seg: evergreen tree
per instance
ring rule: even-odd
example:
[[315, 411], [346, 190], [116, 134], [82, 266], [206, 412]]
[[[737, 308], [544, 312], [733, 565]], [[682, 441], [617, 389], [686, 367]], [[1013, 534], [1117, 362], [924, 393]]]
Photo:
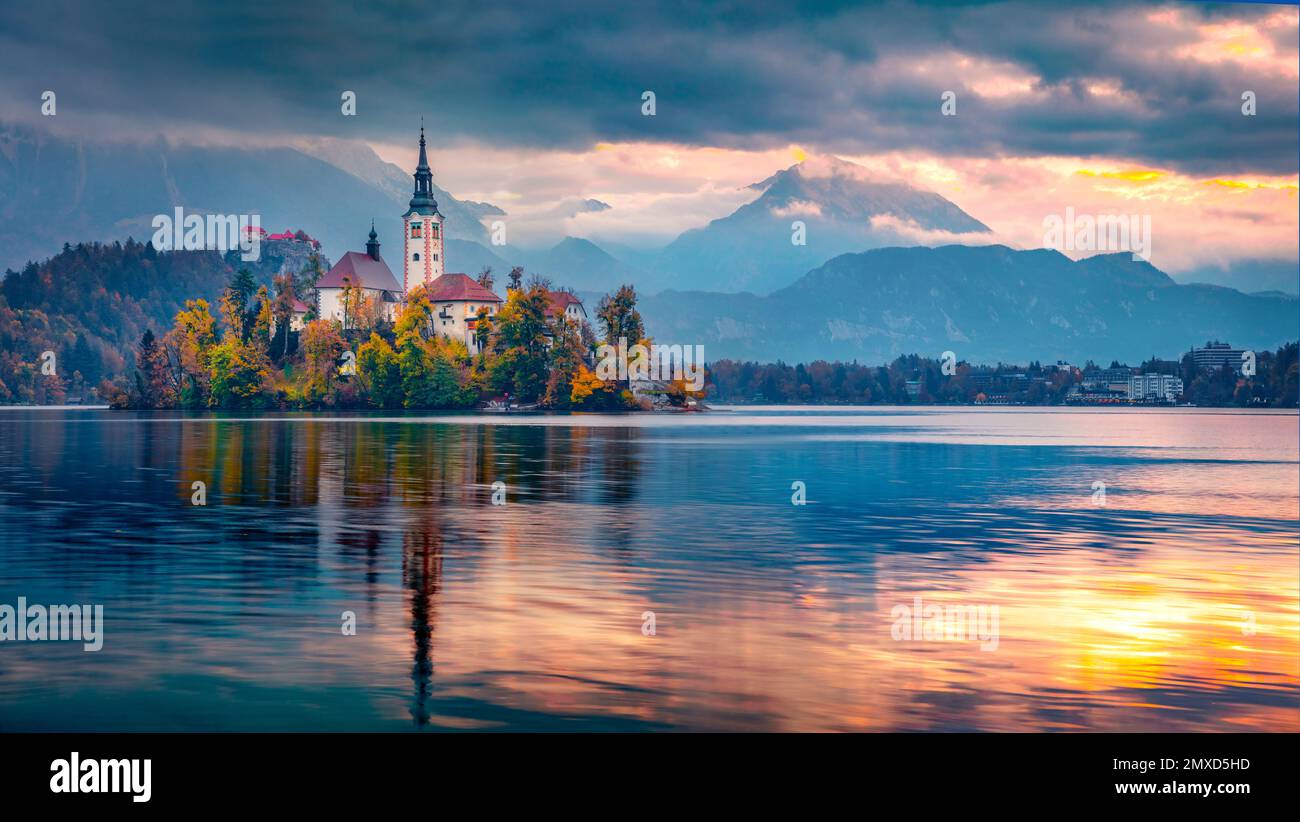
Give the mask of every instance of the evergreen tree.
[[169, 389], [167, 362], [164, 352], [150, 329], [146, 329], [140, 340], [136, 355], [135, 391], [132, 400], [133, 406], [141, 408], [159, 408], [170, 407], [173, 401], [173, 397]]
[[546, 317], [550, 294], [542, 284], [534, 284], [527, 289], [517, 288], [510, 290], [506, 303], [495, 317], [493, 346], [494, 356], [489, 373], [489, 383], [495, 390], [507, 393], [522, 403], [531, 403], [541, 399], [546, 388], [549, 357], [549, 328]]
[[603, 327], [605, 343], [616, 347], [621, 339], [625, 339], [629, 347], [645, 339], [645, 331], [641, 316], [636, 308], [636, 295], [634, 287], [630, 285], [623, 285], [612, 295], [603, 296], [598, 307], [597, 316]]
[[543, 401], [546, 406], [553, 408], [569, 408], [573, 403], [574, 381], [578, 378], [580, 369], [585, 365], [585, 353], [579, 328], [577, 323], [562, 316], [553, 326], [553, 341], [550, 351], [549, 372]]
[[73, 347], [66, 356], [70, 368], [80, 372], [87, 385], [97, 385], [103, 375], [102, 359], [99, 353], [91, 346], [85, 333], [78, 333]]

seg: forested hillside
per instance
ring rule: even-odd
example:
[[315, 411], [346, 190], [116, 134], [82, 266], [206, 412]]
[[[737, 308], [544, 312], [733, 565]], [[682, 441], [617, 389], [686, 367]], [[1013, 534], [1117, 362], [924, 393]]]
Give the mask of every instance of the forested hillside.
[[[216, 301], [234, 271], [217, 251], [159, 253], [149, 244], [127, 239], [127, 243], [66, 245], [61, 253], [41, 263], [30, 263], [21, 271], [8, 271], [0, 285], [0, 403], [46, 403], [62, 401], [64, 393], [74, 400], [103, 379], [119, 377], [134, 370], [133, 353], [146, 328], [160, 334], [168, 328], [187, 297]], [[42, 374], [42, 354], [54, 351], [54, 375]]]

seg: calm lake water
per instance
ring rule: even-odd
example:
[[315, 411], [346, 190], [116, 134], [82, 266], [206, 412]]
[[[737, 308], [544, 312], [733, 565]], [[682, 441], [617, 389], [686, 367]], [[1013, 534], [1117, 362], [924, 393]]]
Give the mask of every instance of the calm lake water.
[[[1103, 731], [1300, 730], [1300, 431], [1296, 414], [1187, 410], [740, 408], [707, 415], [514, 417], [401, 415], [188, 416], [71, 409], [0, 409], [0, 603], [102, 603], [105, 621], [103, 650], [91, 654], [74, 642], [0, 642], [0, 730], [1076, 730]], [[917, 601], [997, 617], [996, 641], [897, 635]], [[207, 506], [191, 505], [194, 481], [206, 482]], [[807, 505], [792, 505], [792, 483], [805, 483]], [[356, 614], [356, 635], [342, 633], [343, 611]], [[505, 482], [505, 505], [492, 505], [493, 482]]]

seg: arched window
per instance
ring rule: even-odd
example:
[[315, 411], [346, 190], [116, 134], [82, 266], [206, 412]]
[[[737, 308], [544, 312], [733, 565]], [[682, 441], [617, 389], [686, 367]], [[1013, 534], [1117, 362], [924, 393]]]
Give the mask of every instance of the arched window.
[[413, 261], [418, 261], [420, 260], [420, 256], [418, 252], [413, 254]]

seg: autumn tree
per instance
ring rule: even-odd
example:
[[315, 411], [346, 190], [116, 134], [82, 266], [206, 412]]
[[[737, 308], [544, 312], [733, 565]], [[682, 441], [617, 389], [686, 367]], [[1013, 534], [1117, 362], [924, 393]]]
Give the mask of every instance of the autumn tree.
[[578, 323], [561, 315], [552, 327], [552, 344], [550, 350], [549, 370], [543, 402], [549, 408], [569, 408], [572, 404], [573, 384], [578, 375], [579, 370], [585, 363], [585, 353]]
[[342, 312], [341, 325], [344, 332], [353, 328], [359, 303], [365, 294], [348, 279], [344, 279], [342, 288], [339, 295], [339, 303]]
[[525, 403], [537, 401], [543, 396], [548, 378], [547, 369], [549, 358], [549, 328], [546, 316], [549, 300], [548, 290], [543, 283], [535, 283], [527, 289], [515, 288], [510, 290], [505, 304], [495, 317], [492, 345], [495, 356], [489, 374], [489, 380], [493, 389], [509, 393], [519, 401]]
[[307, 324], [304, 328], [300, 345], [304, 361], [303, 378], [300, 393], [300, 400], [309, 405], [332, 404], [336, 401], [336, 387], [339, 361], [346, 349], [346, 345], [335, 323], [328, 320], [316, 320]]
[[272, 331], [274, 321], [272, 301], [267, 286], [260, 286], [257, 292], [255, 300], [255, 312], [249, 342], [257, 348], [263, 355], [267, 355], [270, 349]]
[[[685, 379], [678, 378], [670, 380], [663, 394], [671, 406], [684, 407], [704, 400], [706, 393], [701, 380], [701, 388], [697, 389]], [[703, 368], [702, 364], [698, 367]]]
[[620, 396], [612, 385], [602, 380], [586, 365], [580, 364], [577, 369], [571, 382], [569, 401], [571, 408], [585, 410], [606, 410], [621, 406]]
[[369, 404], [378, 408], [401, 408], [405, 397], [403, 389], [401, 368], [397, 353], [387, 340], [372, 331], [368, 341], [362, 344], [357, 351], [358, 376]]
[[222, 342], [213, 349], [208, 357], [210, 365], [210, 387], [209, 406], [217, 408], [264, 408], [271, 405], [274, 392], [270, 380], [269, 359], [253, 342], [246, 342], [233, 333], [226, 335]]
[[206, 300], [186, 300], [185, 308], [176, 315], [173, 327], [164, 338], [164, 347], [167, 351], [172, 387], [176, 394], [178, 405], [188, 408], [206, 407], [210, 383], [209, 360], [211, 349], [216, 345], [216, 323]]
[[476, 348], [481, 352], [487, 349], [493, 333], [494, 326], [491, 315], [487, 306], [480, 306], [477, 312], [474, 331]]
[[273, 283], [275, 294], [271, 308], [275, 332], [270, 351], [272, 359], [279, 360], [288, 354], [290, 328], [297, 299], [294, 279], [291, 274], [285, 273], [274, 278]]

